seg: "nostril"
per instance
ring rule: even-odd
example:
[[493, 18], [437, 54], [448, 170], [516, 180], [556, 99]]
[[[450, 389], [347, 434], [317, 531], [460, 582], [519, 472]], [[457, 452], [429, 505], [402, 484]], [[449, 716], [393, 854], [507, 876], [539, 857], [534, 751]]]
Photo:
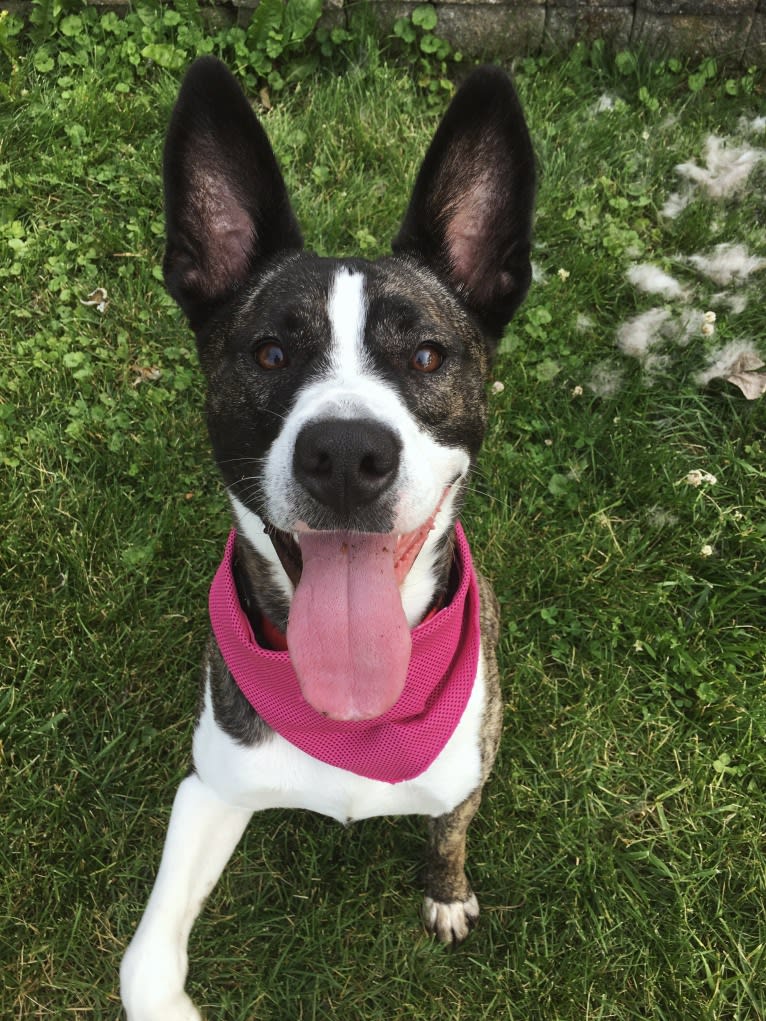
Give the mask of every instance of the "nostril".
[[379, 452], [370, 452], [361, 457], [359, 466], [361, 474], [374, 478], [383, 478], [393, 470], [394, 466], [391, 458], [381, 456]]
[[330, 475], [333, 470], [333, 460], [329, 453], [322, 451], [318, 451], [315, 456], [313, 468], [317, 475]]

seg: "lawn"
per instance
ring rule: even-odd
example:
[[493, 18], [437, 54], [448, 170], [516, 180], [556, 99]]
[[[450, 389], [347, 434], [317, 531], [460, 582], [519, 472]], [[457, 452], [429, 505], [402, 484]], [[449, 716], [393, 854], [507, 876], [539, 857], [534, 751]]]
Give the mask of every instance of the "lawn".
[[[766, 397], [751, 399], [719, 376], [739, 367], [757, 391], [756, 356], [766, 357], [766, 130], [762, 76], [605, 53], [598, 46], [558, 59], [523, 59], [513, 68], [541, 165], [532, 290], [503, 342], [492, 379], [490, 428], [464, 519], [480, 564], [494, 578], [503, 608], [502, 642], [506, 722], [500, 757], [470, 837], [469, 871], [484, 911], [478, 929], [460, 951], [448, 953], [425, 938], [418, 919], [422, 826], [417, 819], [369, 821], [346, 829], [320, 817], [280, 811], [256, 816], [192, 935], [189, 991], [212, 1020], [588, 1021], [598, 1019], [741, 1021], [766, 1017]], [[148, 61], [138, 36], [94, 16], [30, 49], [6, 40], [0, 96], [0, 438], [2, 546], [0, 736], [3, 833], [0, 855], [0, 1017], [9, 1019], [118, 1017], [117, 969], [151, 887], [175, 787], [186, 772], [209, 585], [228, 527], [225, 500], [208, 452], [201, 413], [202, 389], [191, 336], [162, 287], [161, 139], [182, 69], [169, 59]], [[376, 44], [347, 40], [326, 66], [268, 95], [264, 114], [310, 245], [323, 253], [377, 255], [394, 235], [414, 172], [447, 97], [446, 88], [424, 89]]]

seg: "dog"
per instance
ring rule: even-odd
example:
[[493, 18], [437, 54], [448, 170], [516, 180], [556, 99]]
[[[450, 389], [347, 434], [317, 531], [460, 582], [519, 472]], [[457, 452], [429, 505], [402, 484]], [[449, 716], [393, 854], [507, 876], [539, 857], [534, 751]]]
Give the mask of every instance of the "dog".
[[129, 1021], [190, 1021], [201, 1016], [185, 992], [188, 933], [254, 812], [271, 807], [306, 808], [345, 822], [380, 815], [417, 813], [431, 820], [423, 915], [426, 928], [445, 944], [461, 943], [478, 918], [479, 906], [464, 871], [466, 834], [499, 745], [502, 706], [494, 648], [498, 635], [497, 603], [491, 587], [474, 569], [457, 514], [486, 428], [488, 372], [498, 340], [529, 289], [535, 160], [522, 110], [510, 78], [499, 68], [479, 68], [458, 89], [425, 155], [391, 254], [374, 261], [321, 257], [306, 251], [273, 150], [245, 95], [223, 63], [205, 56], [188, 69], [169, 123], [164, 159], [166, 229], [165, 282], [195, 332], [206, 387], [206, 416], [212, 447], [230, 501], [234, 526], [210, 594], [211, 633], [203, 663], [201, 703], [193, 740], [193, 768], [177, 790], [159, 872], [144, 915], [121, 964], [121, 995]]

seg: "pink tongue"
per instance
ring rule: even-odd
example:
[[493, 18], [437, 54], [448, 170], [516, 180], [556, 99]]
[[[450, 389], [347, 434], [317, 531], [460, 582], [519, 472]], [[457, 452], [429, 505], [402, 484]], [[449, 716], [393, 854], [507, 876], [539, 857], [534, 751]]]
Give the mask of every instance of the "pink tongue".
[[305, 700], [317, 711], [337, 720], [368, 719], [382, 715], [396, 702], [403, 689], [411, 652], [411, 638], [394, 573], [395, 537], [379, 533], [317, 532], [302, 533], [300, 543], [303, 564], [301, 577], [292, 600], [287, 629], [287, 645]]

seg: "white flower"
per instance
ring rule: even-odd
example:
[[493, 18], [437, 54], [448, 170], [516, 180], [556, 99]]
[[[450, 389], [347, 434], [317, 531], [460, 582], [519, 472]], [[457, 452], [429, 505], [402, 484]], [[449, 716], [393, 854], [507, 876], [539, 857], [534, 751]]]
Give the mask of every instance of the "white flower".
[[504, 383], [500, 381], [496, 381], [492, 383], [491, 389], [493, 393], [498, 394], [503, 392], [505, 388]]
[[703, 317], [703, 321], [707, 324], [711, 324], [716, 322], [716, 314], [713, 310], [709, 310], [704, 313]]
[[715, 331], [715, 327], [712, 322], [704, 322], [702, 326], [701, 331], [703, 336], [711, 336]]
[[561, 281], [566, 281], [570, 276], [570, 272], [563, 268], [558, 268], [557, 274]]
[[717, 483], [717, 477], [703, 470], [692, 470], [686, 475], [682, 481], [696, 488], [704, 483], [713, 485]]
[[579, 397], [583, 395], [583, 387], [577, 384], [572, 390], [572, 396]]
[[713, 548], [710, 544], [706, 544], [701, 547], [700, 552], [701, 557], [709, 557], [713, 555]]

